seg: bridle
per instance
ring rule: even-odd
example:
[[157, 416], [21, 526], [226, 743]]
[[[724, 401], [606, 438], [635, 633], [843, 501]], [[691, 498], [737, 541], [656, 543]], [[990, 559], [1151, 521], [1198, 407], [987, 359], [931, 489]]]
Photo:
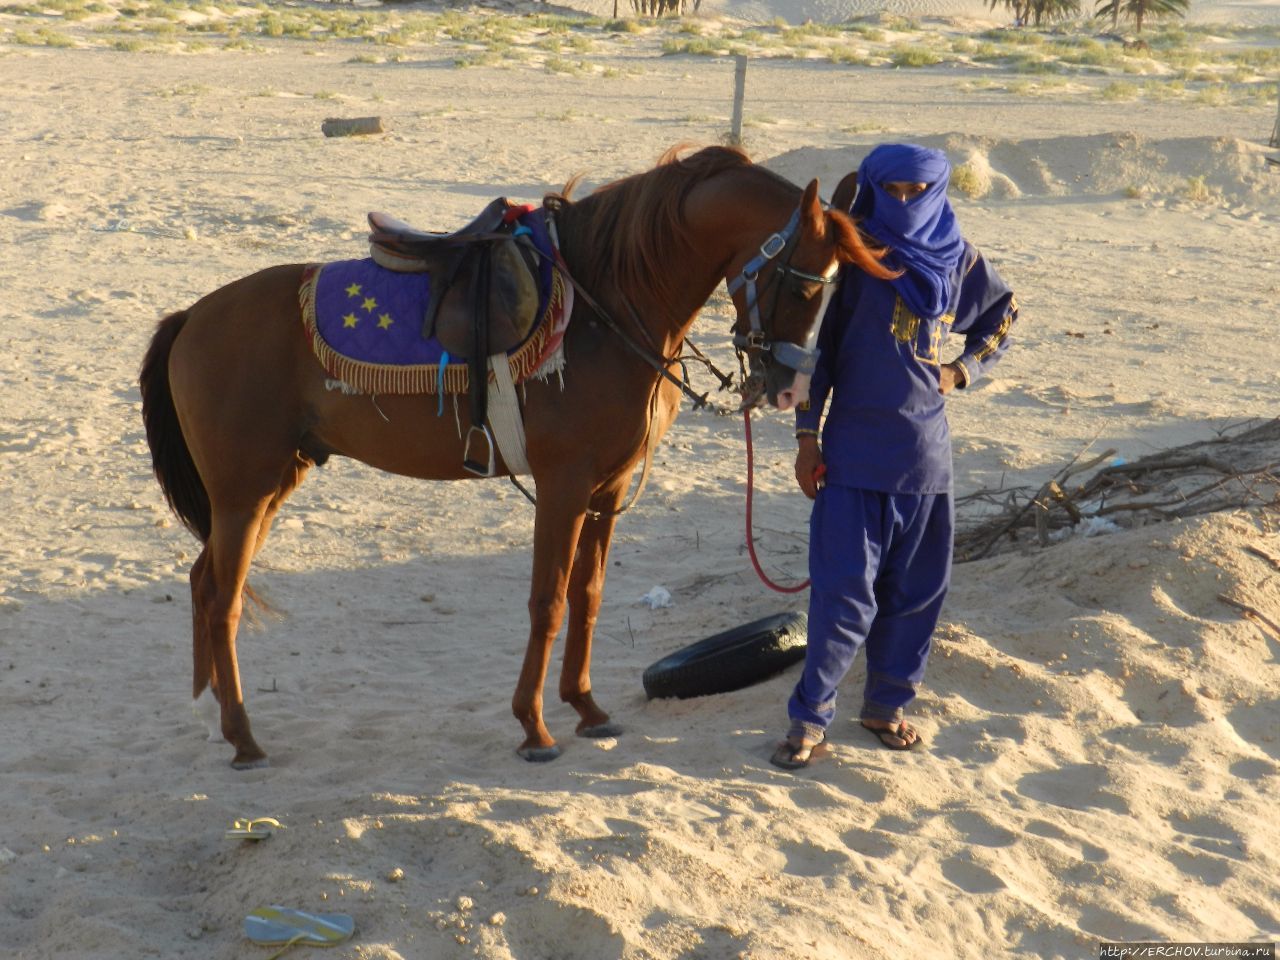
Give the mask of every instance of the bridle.
[[[760, 306], [763, 294], [774, 288], [767, 318], [771, 321], [775, 318], [783, 278], [789, 276], [803, 281], [828, 285], [838, 282], [838, 273], [826, 276], [812, 274], [793, 267], [790, 262], [795, 249], [800, 219], [798, 207], [784, 228], [766, 239], [755, 256], [745, 265], [738, 276], [725, 282], [730, 296], [745, 288], [745, 297], [750, 329], [747, 334], [735, 333], [733, 339], [735, 348], [746, 353], [753, 366], [766, 364], [769, 359], [802, 374], [813, 374], [820, 352], [815, 348], [806, 348], [787, 341], [772, 338], [761, 319]], [[761, 269], [778, 259], [762, 291], [756, 286]]]

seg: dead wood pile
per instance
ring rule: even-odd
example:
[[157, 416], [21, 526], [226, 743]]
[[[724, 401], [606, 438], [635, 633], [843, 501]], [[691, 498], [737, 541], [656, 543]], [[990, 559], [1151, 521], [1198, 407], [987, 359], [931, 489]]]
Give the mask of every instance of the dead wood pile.
[[[1280, 417], [1257, 426], [1243, 425], [1216, 438], [1166, 450], [1129, 462], [1114, 462], [1115, 450], [1109, 450], [1082, 463], [1079, 455], [1037, 490], [1027, 487], [979, 491], [957, 499], [956, 563], [974, 560], [1000, 553], [1045, 546], [1069, 536], [1126, 528], [1229, 509], [1261, 507], [1280, 514], [1280, 422]], [[1069, 482], [1105, 462], [1105, 465], [1080, 485]]]

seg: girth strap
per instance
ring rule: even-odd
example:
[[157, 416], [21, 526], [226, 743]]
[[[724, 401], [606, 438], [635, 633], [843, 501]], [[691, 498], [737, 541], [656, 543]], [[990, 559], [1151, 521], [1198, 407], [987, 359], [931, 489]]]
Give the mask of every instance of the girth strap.
[[[489, 340], [489, 288], [490, 246], [481, 243], [474, 255], [480, 258], [478, 267], [475, 272], [471, 300], [477, 309], [470, 331], [468, 357], [470, 408], [471, 427], [466, 438], [463, 466], [469, 472], [484, 477], [491, 477], [494, 472], [494, 440], [487, 424]], [[472, 443], [481, 438], [486, 446], [485, 460], [478, 460], [472, 452]]]

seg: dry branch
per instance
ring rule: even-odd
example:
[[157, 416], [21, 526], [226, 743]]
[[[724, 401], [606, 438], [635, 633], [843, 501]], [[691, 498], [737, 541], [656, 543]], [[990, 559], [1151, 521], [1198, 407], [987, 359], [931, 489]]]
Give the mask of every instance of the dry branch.
[[1280, 625], [1252, 606], [1237, 600], [1225, 594], [1218, 594], [1219, 600], [1240, 611], [1245, 618], [1267, 627], [1276, 639], [1280, 639]]
[[1252, 428], [1157, 453], [1129, 462], [1104, 466], [1078, 486], [1067, 481], [1114, 457], [1113, 449], [1082, 463], [1078, 454], [1031, 495], [1029, 486], [999, 491], [982, 490], [957, 499], [956, 562], [964, 562], [1036, 542], [1043, 548], [1057, 539], [1056, 533], [1101, 521], [1125, 527], [1137, 527], [1156, 522], [1225, 510], [1256, 506], [1280, 508], [1280, 418]]

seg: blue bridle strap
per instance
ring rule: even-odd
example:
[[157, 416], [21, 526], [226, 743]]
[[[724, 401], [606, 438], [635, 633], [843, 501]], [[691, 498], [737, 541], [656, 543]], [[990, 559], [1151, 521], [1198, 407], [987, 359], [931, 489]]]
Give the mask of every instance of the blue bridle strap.
[[752, 333], [763, 336], [756, 283], [759, 272], [766, 264], [778, 256], [786, 247], [799, 225], [800, 211], [798, 207], [782, 231], [773, 234], [763, 242], [759, 251], [744, 267], [739, 276], [726, 283], [730, 297], [746, 285], [746, 301]]
[[[745, 287], [745, 298], [750, 327], [749, 334], [735, 334], [733, 340], [735, 347], [745, 350], [757, 350], [770, 353], [776, 362], [803, 374], [813, 374], [820, 352], [816, 349], [806, 349], [790, 342], [769, 340], [765, 336], [759, 310], [759, 294], [756, 283], [760, 270], [784, 251], [797, 231], [801, 210], [797, 208], [784, 228], [766, 239], [758, 252], [744, 267], [739, 276], [725, 283], [730, 297]], [[834, 282], [834, 278], [814, 275], [796, 270], [787, 265], [784, 270], [807, 281], [825, 283]]]

